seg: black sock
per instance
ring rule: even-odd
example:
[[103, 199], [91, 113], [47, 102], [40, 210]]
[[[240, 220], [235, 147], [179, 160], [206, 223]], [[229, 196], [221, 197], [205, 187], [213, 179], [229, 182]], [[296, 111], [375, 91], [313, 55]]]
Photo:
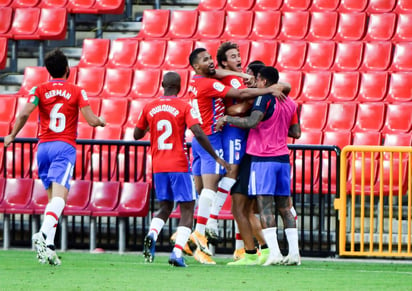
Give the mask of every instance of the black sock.
[[245, 250], [245, 253], [248, 254], [256, 254], [257, 252], [257, 250], [255, 249], [251, 250]]

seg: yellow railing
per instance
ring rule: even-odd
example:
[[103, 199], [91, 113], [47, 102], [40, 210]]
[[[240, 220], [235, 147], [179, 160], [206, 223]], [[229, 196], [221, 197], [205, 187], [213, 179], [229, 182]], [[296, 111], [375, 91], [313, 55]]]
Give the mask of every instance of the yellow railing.
[[339, 212], [339, 256], [362, 256], [412, 258], [411, 235], [412, 217], [411, 213], [412, 199], [412, 147], [358, 146], [347, 146], [341, 151], [340, 198], [335, 199], [334, 206]]

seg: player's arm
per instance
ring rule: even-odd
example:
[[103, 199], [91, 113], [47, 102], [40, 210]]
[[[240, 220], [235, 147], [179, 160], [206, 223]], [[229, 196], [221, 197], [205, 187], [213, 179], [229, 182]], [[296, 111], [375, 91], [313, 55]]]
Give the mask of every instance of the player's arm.
[[106, 122], [104, 118], [103, 117], [99, 117], [95, 115], [90, 106], [91, 105], [86, 105], [88, 106], [81, 107], [80, 112], [81, 110], [81, 113], [90, 126], [95, 127], [100, 126], [104, 127], [106, 124]]
[[231, 169], [230, 165], [224, 160], [219, 157], [216, 153], [208, 138], [204, 132], [201, 128], [199, 124], [195, 124], [190, 127], [190, 128], [200, 145], [215, 159], [217, 163], [218, 163], [222, 166], [228, 171], [232, 170]]
[[144, 130], [138, 127], [135, 127], [134, 131], [134, 135], [133, 135], [135, 140], [138, 140], [144, 137], [146, 133], [149, 129], [150, 128], [148, 128]]
[[264, 114], [262, 111], [258, 110], [253, 110], [250, 116], [244, 117], [237, 117], [225, 115], [219, 119], [216, 125], [216, 130], [220, 131], [222, 127], [226, 124], [234, 125], [234, 126], [242, 128], [255, 128], [260, 122], [264, 118]]
[[4, 146], [7, 147], [14, 141], [16, 136], [20, 131], [23, 127], [27, 121], [31, 113], [33, 112], [37, 105], [32, 103], [26, 103], [24, 107], [18, 115], [16, 119], [16, 121], [10, 134], [5, 137], [4, 140]]
[[235, 116], [244, 115], [252, 108], [253, 104], [253, 99], [247, 99], [242, 102], [232, 105], [226, 108], [226, 112], [224, 112], [228, 115]]
[[292, 119], [288, 132], [288, 136], [297, 139], [299, 139], [301, 135], [301, 129], [299, 120], [297, 112], [296, 111]]
[[277, 85], [279, 85], [279, 89], [281, 90], [283, 94], [287, 96], [290, 92], [291, 91], [291, 87], [290, 83], [284, 82], [278, 82]]
[[253, 83], [255, 79], [253, 75], [245, 74], [247, 73], [233, 71], [219, 68], [216, 68], [215, 73], [213, 76], [213, 78], [220, 79], [222, 79], [228, 76], [236, 76], [241, 78], [244, 79], [245, 84]]
[[225, 97], [240, 99], [248, 99], [263, 95], [270, 94], [274, 96], [279, 100], [284, 100], [286, 96], [282, 93], [283, 87], [283, 85], [279, 84], [275, 84], [271, 86], [266, 88], [253, 88], [237, 89], [231, 88], [227, 93]]

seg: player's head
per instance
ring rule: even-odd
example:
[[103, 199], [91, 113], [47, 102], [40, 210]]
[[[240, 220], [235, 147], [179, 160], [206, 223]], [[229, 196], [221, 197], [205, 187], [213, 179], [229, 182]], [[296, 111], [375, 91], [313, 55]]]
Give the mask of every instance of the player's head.
[[277, 83], [279, 79], [279, 74], [277, 69], [273, 67], [268, 66], [264, 66], [259, 72], [257, 78], [257, 87], [260, 88], [265, 88]]
[[256, 88], [257, 86], [256, 81], [258, 73], [261, 69], [265, 67], [265, 65], [260, 61], [254, 61], [249, 64], [246, 69], [246, 74], [248, 74], [254, 76], [254, 82], [250, 82], [250, 83], [246, 85], [250, 88]]
[[196, 73], [205, 76], [211, 76], [215, 74], [216, 73], [214, 64], [213, 60], [211, 56], [205, 48], [197, 48], [190, 54], [189, 59], [190, 65], [191, 65]]
[[242, 71], [241, 62], [241, 58], [238, 45], [236, 43], [230, 42], [223, 42], [218, 49], [217, 54], [217, 60], [218, 64], [221, 68], [226, 69], [233, 71], [237, 71], [241, 72]]
[[164, 89], [164, 95], [167, 96], [173, 96], [178, 94], [181, 88], [181, 78], [179, 74], [173, 71], [169, 72], [167, 72], [163, 77], [162, 86]]
[[265, 65], [264, 62], [263, 62], [259, 60], [255, 60], [251, 62], [250, 62], [248, 66], [253, 65]]
[[70, 71], [67, 58], [63, 52], [59, 49], [55, 49], [46, 54], [45, 59], [45, 65], [50, 75], [54, 78], [67, 78]]

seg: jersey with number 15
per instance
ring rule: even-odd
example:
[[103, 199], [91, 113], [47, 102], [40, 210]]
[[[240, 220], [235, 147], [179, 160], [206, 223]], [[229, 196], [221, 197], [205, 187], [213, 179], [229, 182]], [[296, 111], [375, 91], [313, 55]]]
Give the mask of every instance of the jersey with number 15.
[[76, 147], [77, 128], [79, 112], [79, 108], [85, 107], [89, 104], [86, 92], [81, 88], [62, 79], [53, 79], [31, 89], [28, 101], [39, 108], [40, 127], [39, 138], [39, 143], [53, 141], [64, 141]]
[[153, 171], [154, 173], [165, 172], [189, 172], [189, 161], [186, 153], [185, 136], [186, 129], [200, 123], [199, 116], [197, 112], [185, 101], [179, 99], [174, 96], [164, 96], [146, 104], [137, 121], [136, 127], [142, 130], [150, 129], [150, 137]]

